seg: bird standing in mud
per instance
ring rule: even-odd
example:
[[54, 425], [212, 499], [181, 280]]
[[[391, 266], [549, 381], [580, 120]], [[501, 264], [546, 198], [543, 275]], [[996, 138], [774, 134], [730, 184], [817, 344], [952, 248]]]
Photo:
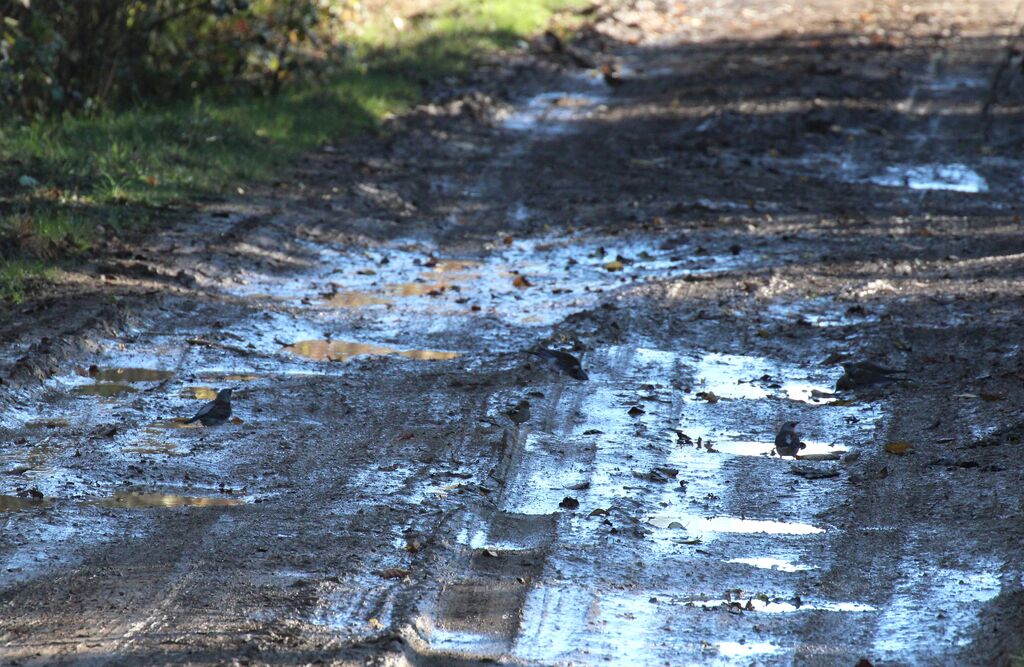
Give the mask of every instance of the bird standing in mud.
[[792, 421], [788, 421], [783, 423], [775, 438], [775, 451], [780, 457], [791, 456], [796, 460], [798, 452], [807, 446], [800, 441], [800, 437], [795, 428], [798, 422]]
[[231, 399], [233, 390], [230, 388], [219, 390], [214, 400], [209, 402], [202, 406], [195, 416], [184, 423], [193, 423], [197, 421], [201, 422], [203, 426], [210, 427], [224, 424], [232, 415]]
[[861, 362], [847, 362], [841, 363], [845, 373], [836, 381], [836, 390], [848, 390], [891, 383], [906, 379], [901, 373], [905, 371], [897, 369], [890, 369], [868, 361]]
[[538, 357], [545, 361], [548, 366], [566, 374], [575, 379], [583, 381], [588, 380], [588, 375], [583, 369], [580, 361], [574, 356], [566, 352], [543, 348], [528, 350], [529, 353]]

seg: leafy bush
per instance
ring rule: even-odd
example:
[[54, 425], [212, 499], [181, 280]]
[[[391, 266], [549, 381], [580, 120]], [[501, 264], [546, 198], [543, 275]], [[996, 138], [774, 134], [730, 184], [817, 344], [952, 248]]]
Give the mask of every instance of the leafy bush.
[[9, 0], [0, 0], [0, 103], [26, 116], [40, 116], [68, 110], [88, 110], [131, 102], [175, 99], [201, 91], [244, 86], [261, 93], [276, 93], [284, 83], [300, 77], [319, 75], [334, 49], [346, 0]]

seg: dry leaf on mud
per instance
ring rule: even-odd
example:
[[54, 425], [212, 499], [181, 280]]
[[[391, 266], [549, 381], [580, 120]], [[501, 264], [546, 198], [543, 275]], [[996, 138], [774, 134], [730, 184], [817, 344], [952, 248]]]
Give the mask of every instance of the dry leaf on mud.
[[609, 516], [609, 510], [601, 508], [597, 508], [591, 512], [588, 516], [590, 517], [601, 516]]
[[230, 420], [231, 423], [236, 425], [240, 425], [244, 423], [242, 419], [238, 417], [232, 417]]
[[884, 448], [887, 453], [899, 455], [905, 454], [913, 449], [912, 445], [908, 442], [902, 441], [897, 441], [886, 444]]
[[369, 618], [368, 623], [373, 629], [378, 630], [382, 629], [386, 626], [377, 619], [375, 618]]
[[532, 284], [526, 277], [521, 275], [517, 275], [513, 280], [513, 286], [520, 289], [526, 288], [532, 286]]
[[400, 568], [387, 568], [375, 572], [378, 576], [384, 579], [402, 579], [411, 576], [411, 570]]
[[720, 400], [719, 397], [712, 392], [702, 392], [697, 392], [696, 396], [706, 401], [711, 404], [715, 404]]
[[646, 413], [644, 408], [640, 406], [634, 406], [629, 409], [628, 414], [631, 416], [638, 416]]
[[604, 267], [607, 271], [611, 272], [620, 271], [624, 268], [624, 263], [616, 259], [612, 261], [605, 264]]

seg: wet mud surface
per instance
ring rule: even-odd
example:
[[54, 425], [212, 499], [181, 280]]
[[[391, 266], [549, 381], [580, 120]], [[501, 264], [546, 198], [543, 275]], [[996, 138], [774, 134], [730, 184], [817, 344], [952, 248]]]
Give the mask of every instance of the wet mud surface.
[[[50, 297], [4, 315], [0, 355], [6, 370], [0, 396], [0, 654], [5, 664], [765, 664], [1012, 664], [1022, 654], [1021, 465], [1022, 352], [1021, 91], [1007, 90], [986, 128], [980, 106], [1013, 25], [1006, 4], [706, 2], [603, 4], [569, 48], [541, 38], [367, 138], [322, 149], [277, 183], [204, 207], [198, 220], [109, 248], [101, 280], [71, 279]], [[867, 359], [905, 370], [905, 379], [855, 391], [835, 390], [846, 359]], [[186, 420], [223, 388], [234, 388], [232, 420], [213, 428]], [[569, 351], [581, 359], [587, 380], [574, 378], [527, 352], [540, 346]], [[794, 420], [805, 448], [779, 457], [775, 431]]]

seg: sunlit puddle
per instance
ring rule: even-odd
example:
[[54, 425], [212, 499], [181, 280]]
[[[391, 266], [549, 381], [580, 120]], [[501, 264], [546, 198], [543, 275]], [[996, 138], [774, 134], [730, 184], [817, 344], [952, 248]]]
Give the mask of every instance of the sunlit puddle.
[[832, 298], [816, 298], [797, 301], [786, 301], [778, 300], [768, 304], [763, 309], [763, 314], [777, 319], [800, 322], [814, 327], [825, 328], [858, 325], [880, 321], [877, 313], [842, 304], [837, 304]]
[[745, 599], [732, 599], [692, 600], [681, 603], [688, 606], [712, 608], [736, 606], [745, 611], [764, 613], [791, 613], [803, 611], [821, 611], [855, 613], [866, 613], [879, 611], [874, 607], [863, 603], [847, 602], [806, 602], [798, 604], [789, 601], [779, 600], [763, 599], [756, 597]]
[[971, 168], [961, 163], [916, 165], [894, 165], [887, 168], [884, 173], [870, 178], [871, 183], [886, 187], [904, 187], [914, 190], [941, 190], [968, 193], [982, 193], [988, 191], [988, 185], [984, 178]]
[[767, 642], [719, 642], [713, 645], [718, 654], [725, 657], [738, 658], [742, 657], [765, 656], [780, 653], [783, 649], [778, 645]]
[[126, 394], [136, 393], [138, 389], [129, 385], [117, 383], [101, 383], [103, 384], [80, 385], [73, 388], [72, 392], [78, 395], [87, 396], [94, 396], [110, 398]]
[[340, 291], [325, 297], [325, 302], [332, 306], [342, 308], [358, 308], [379, 305], [391, 305], [393, 301], [385, 297], [363, 292], [353, 291]]
[[674, 513], [657, 515], [648, 519], [649, 524], [660, 529], [671, 530], [683, 530], [692, 535], [706, 535], [716, 533], [759, 533], [777, 535], [807, 535], [824, 533], [824, 529], [808, 524], [784, 522], [770, 520], [750, 519], [727, 516], [704, 517], [698, 515]]
[[170, 378], [175, 374], [171, 371], [145, 368], [125, 367], [114, 367], [110, 368], [101, 368], [88, 374], [98, 382], [137, 383], [158, 382]]
[[270, 377], [268, 374], [242, 373], [227, 373], [210, 371], [199, 374], [202, 379], [212, 381], [218, 381], [223, 383], [246, 382], [255, 382]]
[[592, 111], [608, 99], [604, 96], [580, 93], [558, 92], [546, 92], [529, 99], [520, 109], [509, 114], [502, 123], [504, 128], [515, 131], [545, 131], [554, 133], [567, 130], [566, 124], [589, 117]]
[[681, 633], [675, 628], [689, 626], [692, 621], [685, 621], [676, 615], [688, 606], [659, 591], [642, 591], [589, 590], [585, 587], [540, 586], [531, 590], [525, 603], [520, 631], [512, 652], [518, 659], [545, 664], [602, 664], [625, 665], [670, 664], [710, 664], [714, 657], [735, 657], [772, 654], [782, 651], [781, 647], [765, 642], [736, 642], [726, 641], [704, 646], [688, 633]]
[[36, 442], [28, 443], [22, 448], [10, 447], [0, 453], [0, 462], [6, 471], [17, 470], [26, 477], [31, 479], [44, 476], [55, 471], [56, 467], [53, 463], [68, 452], [72, 447], [72, 443], [65, 440], [51, 442], [49, 438], [43, 438]]
[[591, 591], [582, 586], [575, 587], [539, 586], [529, 592], [524, 606], [519, 635], [513, 648], [513, 654], [520, 659], [547, 664], [574, 664], [578, 659], [585, 663], [645, 665], [663, 663], [666, 651], [671, 651], [672, 633], [664, 633], [665, 615], [662, 606], [649, 602], [650, 594], [643, 596], [613, 591]]
[[176, 445], [172, 443], [153, 441], [147, 441], [134, 446], [126, 447], [123, 452], [144, 455], [179, 455], [180, 453]]
[[500, 654], [504, 652], [507, 647], [507, 641], [504, 637], [487, 635], [481, 633], [456, 631], [440, 627], [435, 627], [431, 630], [429, 642], [433, 650], [451, 651], [480, 656]]
[[[701, 425], [695, 425], [689, 427], [686, 433], [694, 442], [694, 446], [710, 452], [716, 452], [739, 456], [768, 456], [773, 454], [775, 448], [774, 441], [763, 441], [745, 440], [739, 433], [728, 431], [717, 433], [713, 433], [707, 430]], [[806, 447], [800, 450], [798, 457], [813, 460], [835, 460], [848, 450], [845, 446], [817, 441], [802, 439]]]
[[[697, 361], [693, 373], [700, 391], [714, 394], [717, 398], [749, 400], [759, 400], [767, 398], [777, 392], [793, 401], [815, 404], [822, 404], [835, 395], [828, 386], [801, 379], [785, 379], [798, 375], [806, 375], [806, 372], [763, 358], [749, 356], [715, 353], [708, 353]], [[760, 385], [768, 383], [767, 377], [772, 378], [771, 383], [780, 386], [766, 388]], [[695, 394], [692, 400], [705, 400]]]
[[37, 498], [25, 498], [17, 496], [5, 495], [0, 495], [0, 512], [12, 512], [31, 509], [44, 508], [50, 506], [50, 501], [45, 499]]
[[931, 653], [944, 654], [952, 647], [962, 647], [970, 643], [978, 614], [985, 604], [1000, 593], [1002, 586], [999, 573], [1002, 568], [1001, 563], [995, 561], [983, 564], [975, 571], [932, 567], [927, 564], [915, 563], [909, 556], [902, 571], [908, 574], [906, 581], [898, 586], [894, 596], [887, 603], [878, 625], [879, 631], [873, 648], [880, 653], [898, 658], [913, 652], [919, 655], [923, 646], [932, 647]]
[[175, 417], [170, 419], [157, 420], [150, 423], [146, 429], [148, 433], [153, 434], [159, 433], [160, 430], [171, 429], [198, 429], [203, 428], [202, 424], [198, 422], [188, 423], [188, 417]]
[[185, 387], [180, 390], [178, 397], [201, 400], [212, 400], [216, 397], [217, 389], [212, 387], [199, 386], [197, 387]]
[[410, 359], [421, 360], [449, 360], [458, 357], [461, 353], [454, 352], [418, 349], [400, 349], [368, 343], [362, 343], [334, 340], [308, 340], [297, 342], [283, 349], [295, 355], [318, 361], [345, 361], [354, 357], [372, 355], [399, 355]]
[[376, 326], [389, 330], [408, 328], [410, 316], [420, 315], [431, 319], [422, 325], [434, 330], [452, 317], [487, 316], [524, 326], [553, 325], [571, 312], [594, 305], [604, 291], [645, 280], [670, 276], [726, 270], [757, 261], [753, 252], [713, 254], [689, 246], [687, 240], [667, 244], [663, 236], [629, 238], [612, 235], [597, 237], [574, 234], [536, 238], [499, 238], [489, 245], [486, 258], [435, 257], [438, 247], [404, 240], [367, 252], [345, 252], [323, 247], [319, 266], [339, 266], [338, 271], [286, 277], [254, 275], [252, 284], [234, 291], [247, 297], [270, 292], [278, 299], [297, 300], [310, 307], [373, 311]]
[[790, 573], [809, 570], [818, 569], [818, 566], [805, 565], [778, 558], [766, 557], [752, 557], [748, 558], [737, 558], [731, 559], [725, 562], [748, 565], [760, 569], [764, 569]]
[[106, 508], [131, 509], [166, 508], [195, 507], [223, 507], [244, 505], [245, 501], [240, 498], [195, 497], [171, 494], [129, 491], [116, 493], [111, 497], [87, 502], [90, 504]]

